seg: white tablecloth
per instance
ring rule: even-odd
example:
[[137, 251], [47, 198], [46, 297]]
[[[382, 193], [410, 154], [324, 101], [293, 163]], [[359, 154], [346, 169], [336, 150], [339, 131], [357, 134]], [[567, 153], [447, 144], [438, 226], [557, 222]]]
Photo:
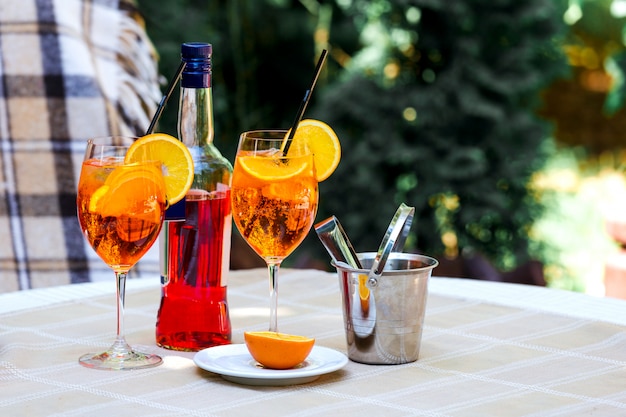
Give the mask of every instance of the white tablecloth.
[[[157, 278], [128, 281], [126, 333], [131, 344], [163, 355], [164, 365], [147, 370], [123, 372], [96, 371], [81, 367], [77, 362], [79, 354], [105, 348], [113, 341], [115, 326], [114, 281], [0, 294], [0, 411], [6, 416], [234, 416], [267, 415], [314, 416], [318, 415], [407, 416], [626, 416], [626, 301], [591, 296], [550, 289], [461, 279], [431, 278], [420, 359], [412, 364], [381, 366], [349, 362], [344, 369], [327, 374], [312, 383], [282, 387], [258, 387], [235, 384], [194, 366], [192, 353], [169, 352], [154, 346], [154, 325], [160, 290]], [[281, 331], [315, 336], [317, 345], [345, 353], [345, 337], [336, 275], [313, 270], [283, 270], [280, 275], [279, 324]], [[230, 273], [229, 297], [234, 343], [241, 343], [243, 330], [265, 330], [267, 323], [267, 279], [265, 270], [249, 270]]]

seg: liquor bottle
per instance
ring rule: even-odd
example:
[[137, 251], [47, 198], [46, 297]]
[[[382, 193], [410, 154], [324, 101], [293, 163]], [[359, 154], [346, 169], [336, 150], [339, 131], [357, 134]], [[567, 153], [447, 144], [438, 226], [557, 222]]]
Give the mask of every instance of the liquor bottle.
[[178, 121], [178, 138], [186, 145], [193, 155], [195, 171], [193, 184], [183, 201], [171, 208], [174, 212], [178, 207], [180, 218], [164, 222], [160, 244], [162, 292], [156, 327], [156, 344], [162, 347], [176, 350], [195, 351], [208, 347], [230, 343], [231, 329], [227, 300], [227, 277], [229, 266], [232, 223], [230, 196], [232, 165], [222, 156], [212, 142], [214, 137], [211, 68], [212, 45], [204, 43], [184, 43], [181, 47], [181, 58], [186, 63], [181, 76]]

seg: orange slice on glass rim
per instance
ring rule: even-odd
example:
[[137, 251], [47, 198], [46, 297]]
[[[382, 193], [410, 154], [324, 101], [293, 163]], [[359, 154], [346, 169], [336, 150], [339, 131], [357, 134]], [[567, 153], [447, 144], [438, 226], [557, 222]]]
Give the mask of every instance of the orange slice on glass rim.
[[336, 134], [332, 128], [322, 121], [311, 119], [304, 119], [299, 123], [288, 152], [289, 155], [298, 155], [303, 149], [307, 148], [313, 153], [316, 172], [317, 181], [321, 182], [328, 178], [336, 169], [341, 159], [341, 148], [339, 140]]
[[163, 133], [153, 133], [137, 139], [129, 148], [125, 157], [125, 163], [130, 163], [148, 160], [157, 160], [162, 162], [164, 171], [163, 173], [166, 189], [168, 204], [171, 205], [179, 201], [184, 197], [191, 187], [194, 176], [194, 165], [191, 153], [183, 143], [174, 137]]
[[316, 173], [315, 177], [318, 182], [324, 181], [334, 172], [339, 163], [341, 156], [341, 147], [337, 136], [331, 127], [321, 121], [310, 119], [305, 119], [300, 122], [287, 152], [289, 159], [282, 158], [282, 151], [263, 158], [241, 155], [237, 157], [240, 165], [248, 174], [265, 181], [279, 181], [288, 179], [301, 173], [306, 167], [308, 160], [304, 155], [312, 153]]
[[267, 331], [260, 331], [256, 332], [244, 332], [244, 339], [249, 352], [254, 359], [266, 368], [277, 369], [289, 369], [303, 362], [309, 355], [315, 343], [315, 339], [303, 336]]

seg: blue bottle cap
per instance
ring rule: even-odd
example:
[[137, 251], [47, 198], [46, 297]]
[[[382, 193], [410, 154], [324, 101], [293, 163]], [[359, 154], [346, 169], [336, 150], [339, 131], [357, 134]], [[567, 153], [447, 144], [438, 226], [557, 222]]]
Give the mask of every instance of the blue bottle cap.
[[181, 86], [187, 88], [207, 88], [211, 87], [211, 67], [212, 45], [207, 43], [195, 42], [190, 42], [181, 44], [181, 58], [186, 64], [181, 77]]
[[181, 55], [184, 60], [195, 59], [210, 59], [212, 54], [212, 45], [207, 43], [195, 42], [189, 42], [181, 44]]

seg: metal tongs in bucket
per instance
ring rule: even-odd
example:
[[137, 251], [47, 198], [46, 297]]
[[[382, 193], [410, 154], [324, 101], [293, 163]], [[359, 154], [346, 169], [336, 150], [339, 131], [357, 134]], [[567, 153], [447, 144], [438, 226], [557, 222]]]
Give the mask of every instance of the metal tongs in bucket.
[[[390, 223], [384, 236], [368, 275], [367, 287], [372, 288], [378, 284], [378, 280], [383, 271], [390, 253], [395, 252], [401, 252], [403, 248], [414, 217], [415, 208], [402, 203], [397, 210]], [[319, 238], [335, 263], [344, 263], [355, 269], [363, 269], [354, 249], [343, 228], [336, 217], [333, 216], [313, 226]]]
[[335, 216], [332, 216], [314, 226], [320, 240], [335, 263], [344, 263], [355, 269], [362, 269], [362, 266], [352, 245], [346, 233], [338, 220]]

